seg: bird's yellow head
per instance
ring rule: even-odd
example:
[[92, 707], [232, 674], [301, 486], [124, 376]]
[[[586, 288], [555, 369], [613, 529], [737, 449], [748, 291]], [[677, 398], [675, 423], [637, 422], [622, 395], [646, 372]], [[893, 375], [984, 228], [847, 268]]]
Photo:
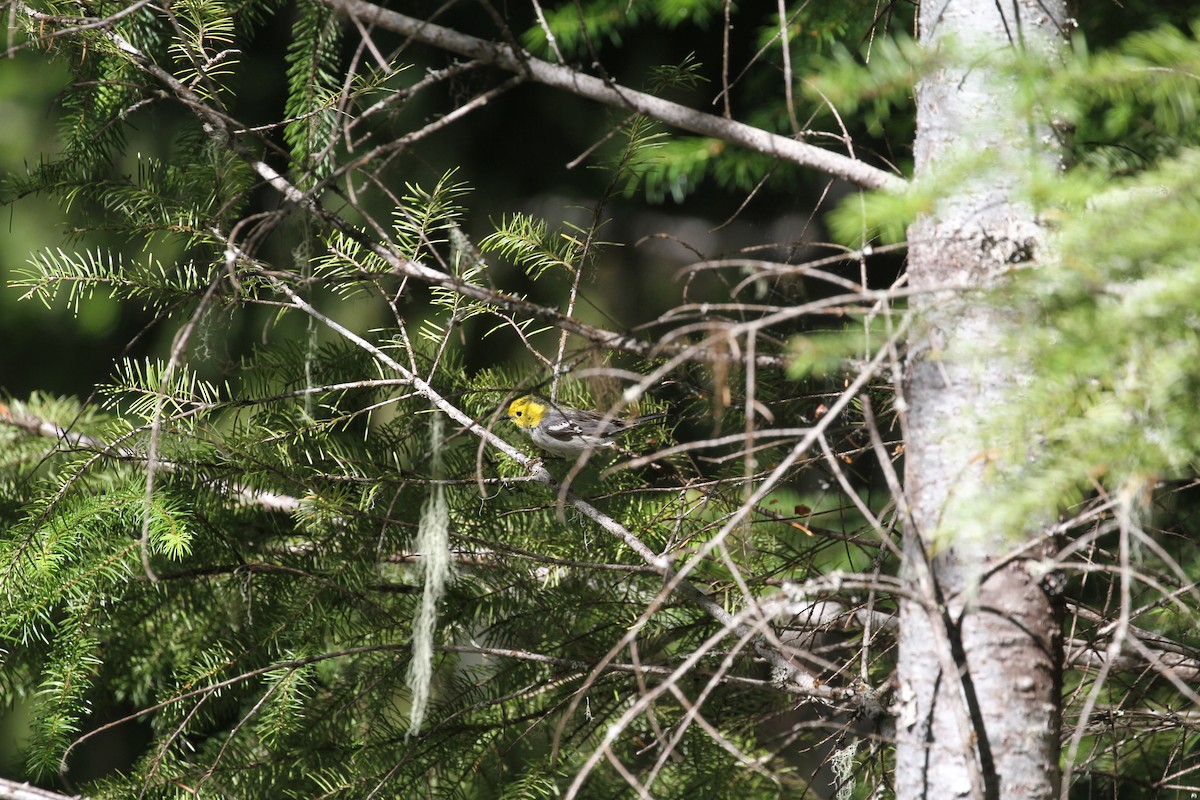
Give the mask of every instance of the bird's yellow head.
[[520, 428], [531, 429], [539, 425], [548, 407], [531, 395], [527, 395], [512, 401], [508, 409], [507, 415], [510, 420]]

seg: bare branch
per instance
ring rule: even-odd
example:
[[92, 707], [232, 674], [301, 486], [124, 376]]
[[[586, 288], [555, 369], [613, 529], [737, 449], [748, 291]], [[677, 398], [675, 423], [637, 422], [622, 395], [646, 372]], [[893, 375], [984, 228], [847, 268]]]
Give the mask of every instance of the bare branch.
[[699, 111], [609, 82], [565, 66], [550, 63], [513, 50], [509, 45], [484, 40], [402, 14], [362, 0], [320, 0], [325, 4], [343, 13], [434, 46], [525, 75], [531, 80], [628, 111], [633, 111], [685, 130], [725, 141], [802, 166], [813, 168], [865, 188], [900, 191], [907, 185], [904, 179], [857, 160], [735, 121]]
[[21, 783], [0, 777], [0, 800], [79, 800], [81, 795], [67, 795], [39, 788], [27, 783]]

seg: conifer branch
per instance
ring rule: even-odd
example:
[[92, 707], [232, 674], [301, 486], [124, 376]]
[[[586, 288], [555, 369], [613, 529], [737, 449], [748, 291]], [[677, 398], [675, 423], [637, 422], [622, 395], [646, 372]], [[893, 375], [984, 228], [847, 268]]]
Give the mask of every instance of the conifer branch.
[[904, 179], [858, 160], [722, 117], [702, 112], [586, 74], [575, 69], [541, 60], [525, 52], [517, 52], [509, 45], [480, 39], [361, 0], [319, 0], [325, 5], [370, 24], [405, 35], [422, 42], [526, 76], [530, 80], [624, 110], [642, 114], [679, 128], [728, 142], [805, 167], [811, 167], [864, 188], [900, 191], [908, 184]]
[[[737, 361], [729, 353], [708, 347], [651, 341], [588, 324], [563, 313], [513, 295], [471, 283], [427, 264], [402, 257], [384, 242], [373, 239], [324, 206], [317, 195], [304, 192], [248, 148], [237, 133], [247, 128], [211, 105], [203, 98], [113, 30], [104, 29], [101, 33], [151, 77], [166, 87], [200, 119], [208, 133], [223, 144], [232, 148], [269, 185], [290, 203], [302, 208], [384, 260], [398, 277], [414, 278], [429, 285], [441, 287], [514, 314], [523, 315], [576, 335], [603, 349], [624, 351], [648, 358], [683, 354], [700, 361]], [[35, 21], [48, 25], [60, 24], [62, 19], [42, 12], [18, 1], [14, 6]], [[756, 355], [758, 366], [777, 368], [784, 366], [786, 360], [773, 354]], [[227, 239], [220, 231], [209, 231], [220, 239]], [[288, 280], [296, 278], [291, 274], [278, 274]]]
[[[492, 432], [485, 428], [447, 400], [426, 381], [402, 365], [375, 345], [323, 314], [281, 281], [272, 278], [272, 282], [289, 300], [291, 305], [309, 315], [354, 344], [362, 348], [383, 364], [403, 377], [419, 394], [468, 431], [526, 468], [534, 479], [550, 486], [557, 486], [558, 482], [541, 463], [540, 459], [532, 459]], [[649, 564], [664, 571], [670, 566], [666, 560], [652, 551], [625, 527], [581, 498], [567, 491], [566, 496], [575, 509], [611, 534], [619, 538]]]
[[[88, 435], [68, 430], [50, 421], [25, 412], [14, 413], [10, 408], [0, 406], [0, 424], [9, 425], [35, 435], [63, 443], [69, 450], [86, 450], [127, 461], [146, 462], [153, 470], [177, 471], [180, 466], [168, 460], [157, 459], [152, 462], [145, 456], [126, 446], [104, 441]], [[230, 497], [243, 504], [257, 506], [265, 510], [291, 514], [301, 506], [299, 498], [264, 490], [252, 489], [234, 481], [217, 480], [214, 484], [226, 491]], [[128, 438], [136, 433], [149, 431], [150, 425], [145, 425], [126, 434], [123, 438]]]
[[276, 670], [294, 670], [311, 664], [368, 653], [393, 652], [404, 649], [407, 645], [389, 643], [345, 648], [296, 659], [282, 660], [247, 671], [215, 683], [187, 690], [106, 723], [80, 736], [71, 743], [60, 759], [60, 769], [65, 772], [67, 762], [72, 751], [86, 741], [116, 727], [188, 699], [218, 693], [223, 689], [241, 684]]
[[[746, 507], [680, 571], [675, 570], [668, 559], [653, 552], [625, 526], [565, 488], [560, 494], [576, 511], [622, 541], [662, 574], [666, 582], [664, 591], [678, 594], [703, 610], [727, 630], [752, 640], [760, 655], [811, 696], [829, 699], [844, 699], [856, 690], [843, 690], [821, 684], [814, 675], [787, 656], [777, 641], [769, 645], [749, 627], [689, 581], [685, 577], [744, 515]], [[558, 482], [540, 462], [529, 458], [495, 434], [480, 425], [439, 394], [432, 386], [374, 345], [320, 312], [284, 283], [273, 279], [277, 288], [288, 297], [292, 305], [313, 317], [348, 340], [363, 348], [382, 363], [409, 381], [416, 391], [470, 432], [524, 466], [535, 479], [550, 486], [557, 486]], [[789, 459], [776, 470], [775, 477], [783, 473], [800, 453], [810, 447], [816, 436], [811, 436], [794, 449]], [[843, 395], [839, 402], [847, 404], [872, 373], [865, 370], [860, 377]], [[755, 494], [754, 503], [776, 483], [770, 480]], [[830, 413], [823, 422], [827, 426], [837, 413]], [[648, 610], [642, 620], [648, 619]]]

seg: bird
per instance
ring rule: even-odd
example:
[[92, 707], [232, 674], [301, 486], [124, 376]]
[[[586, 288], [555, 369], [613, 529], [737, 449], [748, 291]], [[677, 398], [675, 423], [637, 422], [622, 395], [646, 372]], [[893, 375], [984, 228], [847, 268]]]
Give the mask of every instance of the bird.
[[576, 457], [588, 450], [615, 445], [617, 438], [636, 426], [665, 417], [665, 413], [648, 414], [631, 419], [616, 418], [594, 411], [561, 406], [532, 395], [526, 395], [513, 400], [508, 408], [507, 417], [539, 447], [547, 452], [564, 457]]

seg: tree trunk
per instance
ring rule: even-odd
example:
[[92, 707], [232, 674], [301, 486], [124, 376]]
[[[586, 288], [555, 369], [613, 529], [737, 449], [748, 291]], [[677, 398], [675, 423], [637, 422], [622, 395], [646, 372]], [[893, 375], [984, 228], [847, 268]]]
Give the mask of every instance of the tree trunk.
[[[896, 798], [1051, 798], [1059, 791], [1060, 612], [1057, 600], [1042, 589], [1039, 567], [1049, 545], [1038, 544], [1042, 520], [1031, 520], [1025, 530], [989, 530], [978, 503], [988, 499], [988, 460], [981, 424], [1022, 378], [1022, 366], [997, 355], [1011, 328], [1003, 312], [975, 295], [934, 290], [948, 286], [987, 287], [1037, 260], [1042, 237], [1033, 213], [1018, 195], [1017, 171], [1032, 158], [1060, 159], [1060, 150], [1049, 125], [1031, 125], [1011, 108], [1016, 88], [996, 66], [997, 55], [1013, 48], [1055, 55], [1067, 20], [1063, 1], [940, 0], [920, 4], [919, 32], [925, 47], [947, 47], [958, 53], [917, 85], [916, 177], [925, 179], [937, 168], [973, 153], [979, 169], [910, 229], [910, 281], [915, 288], [931, 290], [916, 304], [924, 323], [911, 340], [906, 388], [906, 497], [909, 513], [905, 544], [907, 577], [925, 603], [909, 600], [901, 603], [896, 776]], [[991, 157], [1014, 168], [981, 163]]]

